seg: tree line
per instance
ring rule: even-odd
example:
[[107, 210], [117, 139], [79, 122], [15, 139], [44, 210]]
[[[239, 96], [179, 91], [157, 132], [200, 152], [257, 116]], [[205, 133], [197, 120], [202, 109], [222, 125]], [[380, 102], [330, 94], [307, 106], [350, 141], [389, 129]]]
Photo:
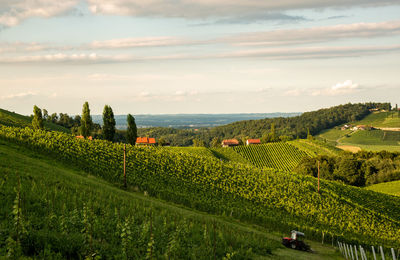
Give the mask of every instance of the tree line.
[[133, 145], [136, 143], [137, 136], [137, 128], [134, 117], [130, 114], [127, 115], [127, 123], [128, 127], [125, 133], [118, 132], [115, 127], [116, 124], [113, 111], [110, 105], [105, 105], [103, 111], [103, 126], [93, 123], [90, 113], [89, 102], [84, 102], [81, 116], [77, 115], [75, 117], [71, 117], [67, 114], [59, 113], [61, 114], [54, 113], [50, 115], [46, 109], [41, 109], [35, 105], [33, 109], [32, 122], [33, 129], [44, 129], [44, 121], [46, 121], [63, 126], [70, 129], [72, 134], [76, 135], [80, 135], [86, 138], [90, 136], [93, 136], [98, 139], [102, 139], [110, 141], [115, 141], [126, 142]]
[[371, 103], [346, 104], [304, 113], [298, 116], [285, 118], [285, 117], [240, 121], [225, 125], [211, 128], [191, 129], [179, 129], [162, 127], [144, 128], [139, 129], [139, 133], [144, 136], [149, 135], [158, 138], [163, 138], [175, 146], [210, 146], [212, 147], [220, 145], [223, 139], [228, 139], [235, 138], [243, 145], [247, 139], [260, 138], [263, 143], [292, 140], [298, 138], [310, 138], [323, 130], [349, 122], [360, 120], [370, 113], [370, 109], [391, 110], [391, 103]]
[[320, 156], [313, 158], [310, 157], [304, 158], [294, 170], [296, 173], [318, 177], [318, 162], [320, 166], [320, 178], [339, 181], [351, 185], [360, 187], [385, 182], [400, 180], [400, 153], [383, 151], [377, 152], [361, 151], [354, 154], [353, 153], [345, 152], [339, 156]]

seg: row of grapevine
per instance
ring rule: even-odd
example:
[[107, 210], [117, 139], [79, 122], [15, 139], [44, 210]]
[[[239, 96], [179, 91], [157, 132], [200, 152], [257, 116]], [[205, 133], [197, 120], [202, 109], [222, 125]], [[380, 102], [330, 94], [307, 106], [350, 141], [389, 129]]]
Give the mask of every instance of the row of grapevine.
[[[81, 176], [63, 172], [52, 174], [55, 168], [38, 160], [37, 161], [24, 157], [0, 161], [0, 199], [1, 203], [0, 212], [0, 259], [7, 255], [11, 259], [18, 259], [21, 255], [31, 256], [38, 259], [202, 259], [220, 259], [231, 256], [237, 259], [251, 259], [255, 256], [269, 256], [272, 249], [280, 246], [278, 241], [269, 240], [266, 235], [235, 227], [210, 217], [195, 214], [188, 215], [176, 209], [146, 200], [139, 199], [125, 192]], [[27, 162], [32, 166], [26, 171], [16, 173]]]
[[293, 146], [285, 142], [278, 142], [272, 143], [248, 146], [239, 146], [232, 148], [237, 152], [249, 161], [256, 166], [260, 168], [272, 168], [286, 171], [290, 171], [295, 168], [298, 164], [307, 154]]
[[[326, 237], [333, 236], [366, 243], [378, 243], [390, 246], [399, 245], [400, 237], [400, 199], [328, 181], [321, 181], [321, 193], [316, 192], [317, 183], [315, 178], [272, 170], [261, 170], [244, 164], [225, 163], [215, 158], [182, 153], [168, 152], [167, 150], [148, 147], [139, 148], [127, 145], [127, 177], [128, 185], [135, 186], [153, 196], [211, 213], [224, 214], [269, 228], [286, 232], [294, 227], [304, 231], [312, 237], [319, 237], [323, 231]], [[41, 153], [46, 153], [78, 166], [90, 173], [99, 176], [112, 183], [123, 184], [123, 145], [99, 140], [79, 140], [67, 134], [0, 126], [0, 137], [17, 143], [23, 144]], [[358, 192], [356, 199], [351, 196]], [[380, 210], [383, 208], [392, 210]]]
[[330, 145], [326, 144], [319, 140], [311, 140], [303, 139], [299, 139], [297, 140], [293, 140], [288, 143], [292, 145], [308, 154], [310, 156], [314, 157], [319, 155], [336, 156], [340, 154], [341, 150], [337, 148]]

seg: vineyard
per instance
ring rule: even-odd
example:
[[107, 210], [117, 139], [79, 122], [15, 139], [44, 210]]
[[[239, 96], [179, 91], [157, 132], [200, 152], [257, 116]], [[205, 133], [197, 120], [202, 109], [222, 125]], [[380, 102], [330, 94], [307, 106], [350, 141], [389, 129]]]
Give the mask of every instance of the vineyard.
[[[317, 182], [315, 178], [272, 170], [261, 170], [245, 164], [226, 163], [215, 158], [185, 153], [170, 152], [165, 149], [127, 146], [127, 179], [128, 187], [158, 198], [184, 205], [205, 212], [224, 215], [232, 218], [259, 225], [271, 230], [285, 231], [293, 229], [299, 229], [307, 233], [309, 238], [320, 239], [323, 233], [326, 240], [337, 238], [369, 244], [380, 244], [390, 247], [399, 247], [400, 211], [400, 199], [386, 195], [327, 181], [321, 181], [321, 193], [316, 192]], [[123, 145], [99, 140], [80, 140], [66, 134], [13, 127], [0, 126], [0, 138], [28, 147], [39, 154], [46, 154], [80, 168], [86, 172], [118, 185], [123, 186]], [[287, 143], [287, 149], [297, 149]]]
[[272, 168], [287, 171], [294, 169], [303, 158], [308, 155], [306, 153], [287, 143], [283, 142], [275, 142], [277, 143], [272, 143], [257, 145], [243, 146], [239, 146], [232, 148], [237, 152], [257, 167], [262, 168]]
[[340, 154], [341, 150], [335, 147], [328, 144], [323, 143], [322, 141], [317, 140], [297, 139], [299, 140], [294, 140], [289, 142], [289, 145], [290, 144], [305, 152], [310, 156], [314, 157], [319, 155], [336, 156]]
[[0, 141], [0, 152], [3, 156], [0, 162], [0, 199], [1, 203], [0, 212], [0, 258], [7, 255], [11, 259], [17, 259], [20, 255], [31, 256], [38, 259], [184, 259], [189, 256], [193, 259], [220, 259], [231, 256], [235, 259], [248, 259], [264, 256], [270, 256], [273, 249], [281, 247], [279, 241], [269, 239], [265, 233], [259, 232], [210, 217], [152, 200], [145, 196], [123, 191], [93, 177], [89, 178], [79, 175], [84, 173], [65, 168], [55, 162], [33, 153]]

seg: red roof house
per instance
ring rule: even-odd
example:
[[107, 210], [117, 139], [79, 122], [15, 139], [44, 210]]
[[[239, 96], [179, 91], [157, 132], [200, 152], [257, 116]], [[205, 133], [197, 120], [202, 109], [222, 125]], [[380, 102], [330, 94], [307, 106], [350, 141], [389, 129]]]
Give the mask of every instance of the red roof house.
[[[81, 136], [76, 136], [76, 138], [81, 139], [85, 139], [84, 136], [80, 135]], [[93, 139], [92, 136], [88, 136], [87, 139], [92, 140]]]
[[136, 140], [136, 145], [155, 145], [156, 143], [156, 139], [154, 138], [142, 137], [138, 137]]
[[222, 143], [222, 147], [228, 147], [235, 146], [239, 145], [239, 141], [235, 139], [226, 139], [228, 140], [223, 140]]
[[246, 142], [247, 145], [256, 144], [261, 144], [261, 143], [260, 139], [248, 139]]

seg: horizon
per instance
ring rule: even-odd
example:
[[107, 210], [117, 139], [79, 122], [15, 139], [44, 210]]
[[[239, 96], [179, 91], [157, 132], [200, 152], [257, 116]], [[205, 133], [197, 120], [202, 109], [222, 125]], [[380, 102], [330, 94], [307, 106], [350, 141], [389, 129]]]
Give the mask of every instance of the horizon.
[[398, 74], [400, 67], [400, 2], [396, 0], [307, 1], [263, 2], [243, 0], [237, 2], [225, 1], [179, 1], [145, 2], [134, 0], [106, 1], [102, 0], [70, 0], [60, 3], [49, 0], [33, 1], [25, 0], [7, 1], [0, 2], [0, 102], [2, 108], [24, 114], [31, 114], [33, 105], [59, 113], [80, 114], [85, 101], [89, 102], [92, 114], [101, 114], [105, 104], [110, 105], [116, 114], [220, 114], [289, 112], [294, 111], [306, 112], [347, 103], [382, 102], [399, 103], [400, 81]]

